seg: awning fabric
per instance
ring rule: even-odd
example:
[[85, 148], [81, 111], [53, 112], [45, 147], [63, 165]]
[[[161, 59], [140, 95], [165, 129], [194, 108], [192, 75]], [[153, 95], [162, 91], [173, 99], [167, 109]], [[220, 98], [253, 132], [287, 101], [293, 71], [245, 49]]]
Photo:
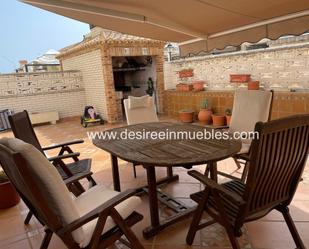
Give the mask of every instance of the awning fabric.
[[245, 41], [256, 42], [264, 38], [275, 39], [283, 35], [298, 35], [309, 31], [309, 0], [260, 0], [256, 1], [242, 0], [157, 0], [150, 1], [144, 0], [21, 0], [24, 2], [55, 13], [104, 28], [128, 34], [161, 40], [180, 43], [180, 47], [182, 55], [203, 50], [221, 49], [229, 45], [239, 45]]

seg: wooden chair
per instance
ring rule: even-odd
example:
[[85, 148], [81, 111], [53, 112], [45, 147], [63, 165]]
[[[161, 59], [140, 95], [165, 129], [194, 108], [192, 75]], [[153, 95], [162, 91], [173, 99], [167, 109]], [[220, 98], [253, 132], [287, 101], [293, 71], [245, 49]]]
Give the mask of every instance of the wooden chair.
[[[255, 124], [258, 122], [264, 122], [269, 121], [273, 97], [273, 91], [253, 90], [237, 90], [234, 97], [233, 110], [231, 122], [229, 126], [229, 132], [232, 134], [236, 132], [244, 132], [248, 133], [254, 131]], [[240, 151], [235, 155], [233, 157], [238, 169], [240, 169], [242, 164], [244, 167], [241, 179], [244, 181], [246, 180], [248, 169], [248, 156], [252, 139], [242, 139], [242, 147]], [[237, 178], [231, 175], [224, 172], [218, 171], [218, 174], [222, 175], [229, 178], [233, 179]]]
[[[0, 162], [2, 167], [26, 204], [37, 218], [45, 227], [45, 235], [40, 249], [47, 249], [53, 233], [57, 234], [67, 247], [71, 249], [85, 248], [89, 249], [106, 248], [113, 244], [116, 240], [120, 240], [131, 248], [142, 249], [143, 247], [131, 230], [130, 227], [142, 219], [141, 215], [133, 210], [142, 203], [139, 197], [133, 196], [136, 192], [130, 190], [120, 193], [111, 190], [103, 186], [97, 185], [88, 190], [77, 197], [73, 197], [68, 190], [63, 180], [57, 171], [45, 157], [33, 146], [15, 138], [4, 138], [0, 140]], [[73, 179], [67, 178], [66, 183], [70, 183]], [[124, 234], [128, 240], [121, 239]]]
[[[142, 123], [153, 122], [157, 122], [159, 121], [154, 103], [153, 98], [147, 95], [141, 97], [137, 97], [129, 96], [129, 98], [124, 100], [124, 106], [127, 124], [130, 125]], [[133, 169], [135, 179], [136, 177], [136, 164], [133, 164]]]
[[[263, 123], [260, 122], [256, 124], [255, 129], [259, 134], [259, 138], [252, 141], [250, 156], [250, 164], [246, 184], [239, 180], [234, 180], [220, 185], [199, 172], [193, 170], [187, 173], [197, 179], [205, 185], [205, 190], [191, 195], [191, 198], [198, 203], [198, 207], [195, 213], [186, 239], [187, 244], [191, 245], [195, 237], [196, 231], [216, 222], [224, 226], [234, 249], [239, 249], [240, 247], [236, 238], [241, 236], [241, 228], [245, 222], [256, 220], [264, 216], [275, 209], [282, 213], [297, 247], [302, 249], [305, 248], [297, 231], [289, 212], [289, 206], [295, 193], [307, 160], [309, 144], [309, 115], [299, 115]], [[205, 210], [214, 220], [200, 224], [201, 217]]]
[[[77, 140], [49, 146], [45, 147], [41, 147], [41, 146], [32, 126], [29, 116], [26, 110], [9, 116], [9, 120], [13, 132], [15, 137], [20, 139], [27, 143], [29, 143], [36, 147], [41, 153], [45, 155], [48, 159], [57, 169], [61, 176], [64, 180], [72, 178], [73, 179], [81, 179], [86, 178], [89, 182], [89, 187], [96, 185], [96, 181], [92, 178], [91, 165], [91, 159], [85, 159], [79, 160], [78, 155], [79, 157], [80, 153], [73, 152], [73, 150], [68, 146], [76, 144], [83, 143], [83, 140]], [[71, 191], [76, 195], [78, 195], [85, 191], [81, 184], [77, 181], [73, 181], [73, 183], [68, 186]], [[57, 156], [50, 157], [49, 158], [45, 152], [53, 149], [60, 149]], [[25, 224], [28, 224], [32, 215], [30, 211], [25, 221]], [[74, 161], [71, 163], [65, 163], [63, 159], [71, 159]]]

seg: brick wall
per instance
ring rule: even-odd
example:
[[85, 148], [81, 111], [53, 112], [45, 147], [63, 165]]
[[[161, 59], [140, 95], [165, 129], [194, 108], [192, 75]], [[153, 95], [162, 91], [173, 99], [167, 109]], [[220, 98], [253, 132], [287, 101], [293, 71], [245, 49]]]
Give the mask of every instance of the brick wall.
[[67, 72], [36, 73], [6, 74], [0, 75], [0, 109], [10, 109], [16, 112], [21, 111], [26, 109], [30, 112], [58, 111], [61, 118], [63, 117], [76, 116], [80, 115], [82, 113], [85, 102], [85, 94], [80, 71], [69, 71]]
[[83, 77], [83, 81], [85, 89], [86, 99], [86, 104], [94, 106], [98, 113], [100, 113], [104, 119], [107, 119], [107, 111], [105, 93], [104, 75], [103, 72], [101, 52], [100, 49], [91, 50], [91, 51], [79, 54], [71, 57], [65, 58], [61, 60], [63, 69], [66, 70], [77, 70], [81, 71]]
[[185, 68], [194, 68], [194, 77], [188, 80], [198, 79], [207, 81], [209, 88], [213, 89], [217, 87], [221, 89], [226, 87], [229, 83], [229, 74], [246, 73], [251, 74], [254, 80], [258, 80], [267, 88], [276, 83], [286, 89], [290, 85], [297, 84], [304, 87], [309, 88], [309, 43], [300, 45], [291, 45], [283, 47], [260, 49], [257, 51], [243, 51], [226, 54], [189, 58], [165, 63], [164, 67], [165, 85], [165, 89], [174, 89], [179, 80], [177, 72]]

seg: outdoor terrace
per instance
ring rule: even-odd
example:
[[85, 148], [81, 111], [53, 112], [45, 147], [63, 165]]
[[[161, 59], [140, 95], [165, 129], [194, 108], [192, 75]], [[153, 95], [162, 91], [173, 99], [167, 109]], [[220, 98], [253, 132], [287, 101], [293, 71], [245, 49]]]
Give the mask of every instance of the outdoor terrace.
[[[86, 129], [81, 126], [77, 118], [63, 119], [55, 125], [46, 125], [36, 126], [35, 130], [42, 145], [46, 145], [81, 138], [85, 139], [85, 143], [73, 146], [75, 150], [80, 152], [82, 158], [93, 158], [92, 168], [95, 180], [99, 183], [112, 187], [111, 167], [109, 154], [93, 145], [87, 137], [86, 131], [96, 131], [108, 129], [126, 124], [95, 126], [91, 126]], [[168, 248], [179, 249], [189, 248], [198, 249], [204, 248], [211, 249], [224, 249], [231, 248], [230, 243], [223, 228], [217, 224], [199, 231], [191, 247], [186, 244], [185, 239], [191, 220], [190, 218], [166, 229], [151, 239], [147, 240], [143, 239], [142, 232], [143, 228], [150, 224], [147, 196], [142, 196], [143, 204], [136, 210], [144, 215], [144, 219], [132, 228], [146, 249], [164, 249]], [[23, 221], [29, 209], [22, 203], [10, 209], [0, 211], [0, 249], [38, 249], [42, 240], [44, 231], [42, 226], [33, 218], [29, 226], [24, 226]], [[269, 249], [290, 249], [295, 247], [294, 243], [282, 216], [274, 211], [262, 219], [246, 224], [244, 234], [241, 240], [242, 248]], [[309, 247], [308, 231], [309, 227], [309, 163], [307, 163], [302, 182], [300, 183], [296, 194], [290, 207], [292, 216], [305, 245]], [[180, 177], [179, 181], [165, 185], [162, 189], [188, 204], [195, 204], [189, 199], [189, 194], [202, 188], [201, 184], [188, 175], [186, 169], [176, 167], [175, 171]], [[134, 180], [132, 164], [120, 160], [119, 164], [122, 189], [133, 188], [146, 184], [146, 171], [141, 167], [137, 166], [137, 178]], [[237, 168], [231, 158], [220, 162], [218, 168], [231, 172]], [[59, 249], [66, 248], [62, 242], [54, 234], [49, 249]], [[160, 217], [167, 217], [170, 213], [170, 209], [160, 205]], [[165, 168], [156, 170], [159, 177], [165, 175]], [[0, 137], [13, 137], [12, 132], [3, 132]], [[205, 166], [197, 166], [196, 169], [204, 170]], [[127, 248], [121, 244], [117, 244], [118, 248]]]

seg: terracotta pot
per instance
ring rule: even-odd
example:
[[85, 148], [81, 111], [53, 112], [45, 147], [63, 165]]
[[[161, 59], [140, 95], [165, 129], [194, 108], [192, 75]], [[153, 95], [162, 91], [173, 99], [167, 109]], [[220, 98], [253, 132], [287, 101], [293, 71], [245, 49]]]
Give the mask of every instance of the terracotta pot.
[[0, 209], [4, 209], [12, 207], [18, 204], [20, 200], [20, 198], [17, 192], [11, 183], [11, 182], [7, 181], [9, 182], [0, 183]]
[[194, 112], [192, 111], [179, 111], [179, 119], [181, 122], [188, 123], [192, 123], [194, 119], [193, 116], [194, 118]]
[[193, 75], [193, 70], [191, 69], [187, 70], [183, 70], [178, 72], [179, 78], [183, 78], [192, 77]]
[[228, 115], [225, 116], [227, 125], [230, 125], [231, 119], [232, 116]]
[[213, 125], [214, 126], [224, 126], [226, 122], [226, 120], [225, 116], [221, 115], [212, 115]]
[[195, 81], [193, 82], [192, 83], [194, 92], [195, 91], [203, 91], [204, 89], [204, 87], [205, 81]]
[[180, 83], [176, 85], [176, 90], [179, 91], [191, 91], [193, 88], [192, 84], [191, 84]]
[[211, 109], [200, 109], [198, 116], [199, 121], [204, 124], [210, 124], [211, 122], [212, 117], [211, 116], [213, 113]]
[[249, 82], [248, 83], [248, 90], [259, 90], [259, 81], [251, 81]]
[[249, 74], [231, 74], [230, 77], [230, 82], [240, 83], [249, 82], [251, 79], [251, 75]]

